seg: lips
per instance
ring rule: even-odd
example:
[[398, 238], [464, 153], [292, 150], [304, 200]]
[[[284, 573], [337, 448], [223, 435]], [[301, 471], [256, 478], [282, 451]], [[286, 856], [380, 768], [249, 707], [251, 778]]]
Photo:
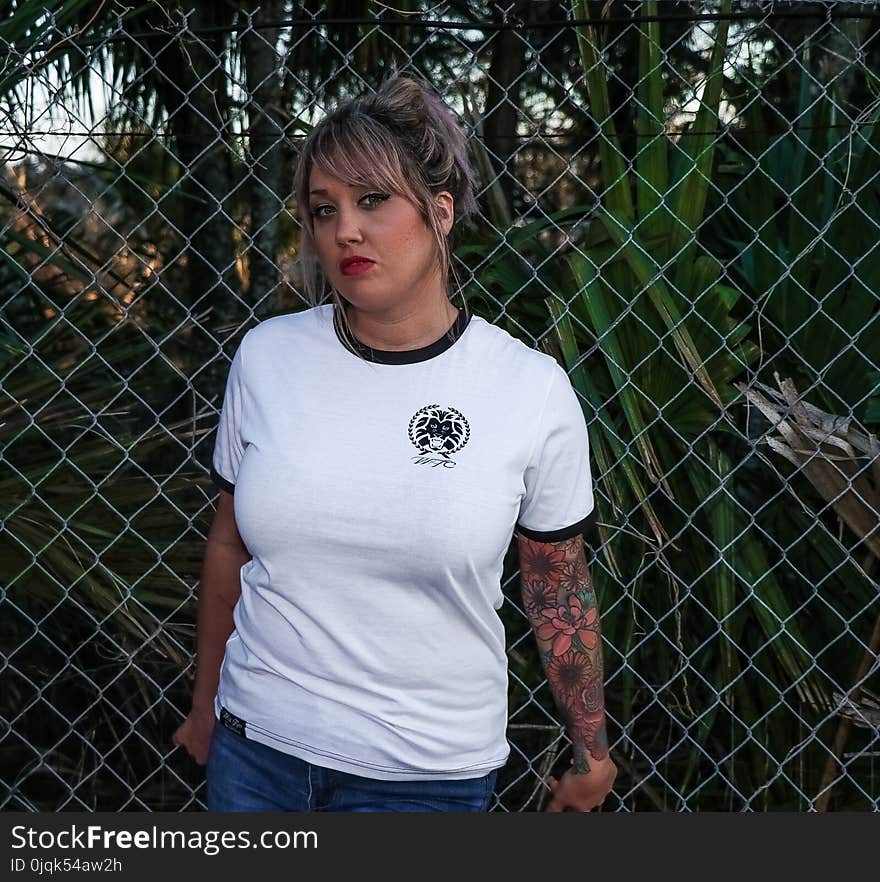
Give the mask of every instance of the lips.
[[347, 258], [340, 262], [340, 268], [344, 270], [351, 266], [362, 263], [370, 264], [374, 261], [364, 257], [354, 256], [356, 257]]
[[340, 262], [341, 272], [345, 275], [356, 275], [368, 271], [374, 265], [374, 261], [365, 258], [356, 257], [349, 258]]

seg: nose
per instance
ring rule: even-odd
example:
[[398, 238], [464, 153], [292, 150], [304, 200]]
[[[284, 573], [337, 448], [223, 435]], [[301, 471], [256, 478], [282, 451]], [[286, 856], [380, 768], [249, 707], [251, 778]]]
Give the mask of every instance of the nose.
[[336, 225], [335, 234], [336, 240], [339, 245], [346, 245], [352, 242], [357, 242], [362, 241], [362, 236], [356, 216], [354, 212], [348, 212], [337, 209], [336, 214]]

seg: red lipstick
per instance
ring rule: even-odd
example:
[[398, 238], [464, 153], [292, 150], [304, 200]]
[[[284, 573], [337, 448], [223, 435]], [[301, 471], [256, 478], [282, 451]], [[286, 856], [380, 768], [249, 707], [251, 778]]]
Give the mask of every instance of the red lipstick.
[[339, 263], [340, 269], [345, 275], [356, 275], [364, 272], [374, 265], [374, 261], [362, 256], [355, 255], [344, 259]]

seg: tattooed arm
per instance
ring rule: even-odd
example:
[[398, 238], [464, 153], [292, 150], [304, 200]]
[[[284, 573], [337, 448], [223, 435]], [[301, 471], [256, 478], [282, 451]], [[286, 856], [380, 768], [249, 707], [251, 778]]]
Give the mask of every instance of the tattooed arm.
[[594, 766], [609, 759], [604, 702], [603, 674], [604, 670], [597, 601], [580, 535], [557, 542], [536, 541], [517, 534], [523, 598], [526, 612], [535, 635], [547, 678], [573, 746], [573, 771], [580, 774], [589, 773]]

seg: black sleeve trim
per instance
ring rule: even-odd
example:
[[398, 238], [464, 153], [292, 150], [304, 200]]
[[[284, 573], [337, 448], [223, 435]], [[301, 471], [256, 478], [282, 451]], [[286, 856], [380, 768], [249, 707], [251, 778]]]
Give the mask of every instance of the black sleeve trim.
[[524, 537], [539, 541], [551, 542], [564, 540], [577, 535], [587, 535], [594, 527], [596, 519], [595, 507], [586, 517], [570, 526], [551, 531], [538, 531], [527, 528], [517, 523], [515, 530]]
[[231, 494], [234, 494], [234, 484], [221, 476], [216, 470], [212, 463], [210, 470], [210, 476], [215, 485], [219, 488]]

